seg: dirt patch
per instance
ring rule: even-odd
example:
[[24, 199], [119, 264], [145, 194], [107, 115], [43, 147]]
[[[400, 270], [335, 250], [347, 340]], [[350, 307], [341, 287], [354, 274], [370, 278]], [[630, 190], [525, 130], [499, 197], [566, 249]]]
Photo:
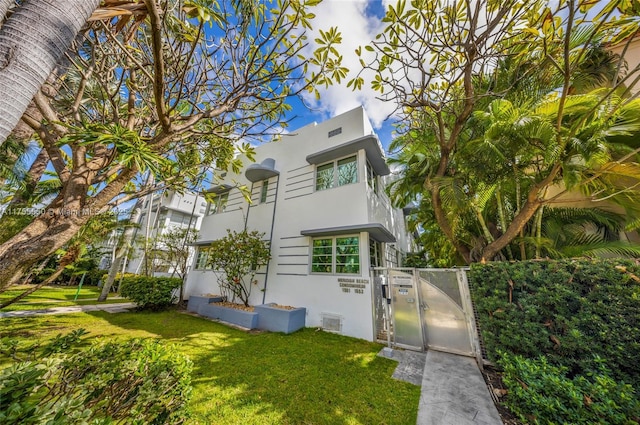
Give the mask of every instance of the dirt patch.
[[504, 425], [523, 425], [518, 419], [502, 402], [507, 392], [507, 390], [502, 381], [500, 372], [494, 366], [484, 366], [483, 375], [501, 418]]
[[224, 307], [233, 308], [239, 310], [250, 312], [251, 312], [255, 311], [253, 306], [246, 306], [242, 304], [233, 303], [224, 301], [226, 302], [221, 302], [213, 303], [213, 304]]

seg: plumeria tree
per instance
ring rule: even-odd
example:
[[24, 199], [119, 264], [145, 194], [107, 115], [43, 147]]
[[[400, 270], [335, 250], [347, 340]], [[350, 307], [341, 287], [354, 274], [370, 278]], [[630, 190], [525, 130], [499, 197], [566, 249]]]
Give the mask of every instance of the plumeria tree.
[[[390, 191], [400, 206], [417, 198], [442, 234], [465, 263], [520, 256], [526, 257], [525, 228], [535, 222], [534, 238], [541, 239], [541, 222], [545, 207], [562, 200], [568, 191], [582, 191], [585, 198], [595, 202], [624, 200], [629, 213], [637, 212], [637, 196], [631, 194], [640, 181], [640, 169], [636, 166], [637, 147], [616, 143], [613, 136], [628, 136], [640, 132], [639, 102], [628, 96], [640, 71], [636, 69], [625, 70], [623, 59], [605, 50], [608, 45], [630, 43], [639, 26], [632, 2], [615, 1], [607, 3], [573, 0], [555, 2], [482, 0], [477, 2], [420, 1], [399, 1], [386, 12], [384, 30], [372, 43], [356, 52], [363, 57], [364, 69], [375, 72], [371, 84], [384, 99], [395, 102], [403, 119], [398, 130], [401, 135], [393, 144], [402, 173]], [[357, 89], [366, 82], [359, 76], [349, 83]]]
[[[319, 38], [320, 47], [309, 58], [301, 55], [308, 43], [306, 36], [317, 0], [274, 0], [263, 2], [240, 0], [199, 1], [191, 0], [131, 0], [127, 14], [117, 11], [95, 16], [91, 28], [75, 47], [75, 53], [59, 87], [51, 91], [44, 89], [35, 95], [34, 102], [39, 115], [22, 117], [38, 137], [48, 155], [47, 163], [60, 181], [59, 191], [27, 226], [0, 246], [0, 286], [7, 286], [36, 263], [66, 243], [91, 216], [111, 209], [147, 193], [168, 187], [180, 190], [199, 178], [204, 163], [220, 170], [241, 167], [234, 155], [239, 151], [251, 154], [250, 143], [272, 138], [286, 127], [285, 113], [290, 110], [288, 99], [345, 77], [336, 47], [341, 36], [333, 28], [322, 32]], [[142, 176], [151, 173], [155, 185], [147, 186]]]
[[213, 242], [208, 249], [208, 265], [215, 270], [218, 275], [218, 283], [223, 296], [232, 302], [240, 300], [245, 306], [249, 306], [249, 300], [253, 287], [257, 285], [255, 278], [256, 273], [259, 268], [266, 265], [270, 259], [270, 249], [268, 241], [264, 240], [264, 233], [245, 230], [238, 232], [228, 230], [226, 236]]

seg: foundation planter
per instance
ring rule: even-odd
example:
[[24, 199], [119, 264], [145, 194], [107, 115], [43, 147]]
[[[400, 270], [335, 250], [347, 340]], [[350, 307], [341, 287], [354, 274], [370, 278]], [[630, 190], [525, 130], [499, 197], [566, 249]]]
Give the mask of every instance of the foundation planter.
[[197, 313], [203, 316], [222, 321], [249, 329], [256, 329], [258, 326], [258, 312], [250, 312], [222, 306], [214, 304], [204, 304], [198, 308]]
[[259, 305], [254, 307], [255, 311], [259, 315], [257, 327], [262, 330], [267, 330], [273, 332], [281, 332], [287, 334], [294, 332], [305, 327], [306, 312], [306, 308], [284, 309], [276, 307], [274, 304]]
[[224, 297], [220, 296], [207, 296], [201, 295], [203, 296], [190, 296], [187, 305], [187, 311], [197, 313], [199, 308], [203, 305], [207, 305], [211, 303], [219, 302], [224, 301]]

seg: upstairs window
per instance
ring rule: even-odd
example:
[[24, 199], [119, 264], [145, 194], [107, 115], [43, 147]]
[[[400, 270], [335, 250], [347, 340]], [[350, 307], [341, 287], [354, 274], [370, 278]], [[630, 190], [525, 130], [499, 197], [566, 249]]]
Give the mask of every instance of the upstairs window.
[[366, 169], [367, 173], [367, 182], [369, 187], [374, 193], [378, 194], [378, 177], [375, 173], [371, 165], [367, 160], [367, 165]]
[[266, 203], [267, 199], [268, 192], [269, 186], [269, 182], [268, 180], [264, 180], [262, 184], [260, 198], [260, 203]]
[[357, 160], [355, 155], [353, 156], [326, 163], [318, 166], [316, 172], [316, 190], [318, 191], [354, 183], [357, 183]]
[[218, 194], [210, 204], [209, 207], [208, 215], [218, 214], [219, 213], [224, 212], [228, 199], [228, 193], [221, 193], [223, 194]]

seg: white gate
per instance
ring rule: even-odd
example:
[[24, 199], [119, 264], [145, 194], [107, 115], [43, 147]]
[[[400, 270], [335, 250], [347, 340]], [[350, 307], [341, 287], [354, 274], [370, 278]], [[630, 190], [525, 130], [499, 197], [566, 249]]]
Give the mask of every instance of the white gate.
[[431, 349], [476, 357], [481, 361], [481, 354], [465, 269], [421, 269], [399, 268], [376, 268], [371, 272], [374, 285], [375, 323], [378, 339], [386, 341], [391, 345], [416, 350]]

